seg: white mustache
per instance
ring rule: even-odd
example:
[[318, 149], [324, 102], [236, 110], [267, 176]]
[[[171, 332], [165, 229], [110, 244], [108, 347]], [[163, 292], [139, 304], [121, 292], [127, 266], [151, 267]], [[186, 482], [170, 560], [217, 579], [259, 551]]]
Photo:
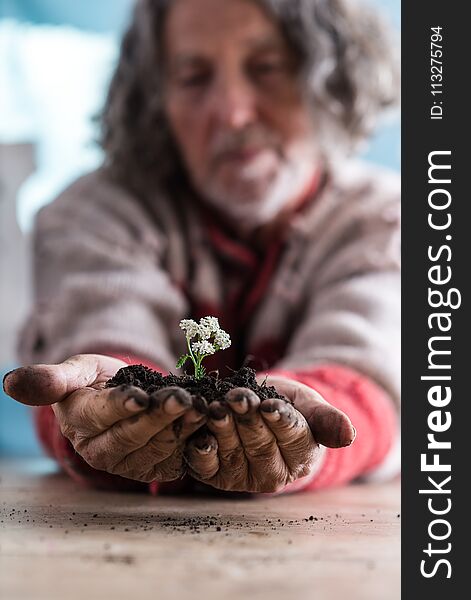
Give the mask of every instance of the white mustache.
[[263, 129], [256, 129], [252, 128], [234, 132], [222, 132], [214, 137], [210, 146], [210, 153], [212, 160], [216, 161], [228, 154], [240, 152], [247, 148], [268, 147], [276, 147], [280, 145], [280, 141], [277, 136]]

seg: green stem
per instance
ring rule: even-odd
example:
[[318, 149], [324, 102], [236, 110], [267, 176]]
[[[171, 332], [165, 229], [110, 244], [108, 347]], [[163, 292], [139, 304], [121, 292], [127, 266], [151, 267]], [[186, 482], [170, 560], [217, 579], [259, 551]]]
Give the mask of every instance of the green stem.
[[197, 360], [196, 360], [191, 348], [190, 341], [188, 337], [186, 337], [188, 349], [189, 349], [190, 358], [191, 358], [194, 364], [195, 372], [195, 379], [198, 379], [197, 372], [198, 374], [198, 365]]
[[189, 352], [190, 357], [193, 362], [195, 370], [195, 374], [194, 376], [197, 380], [203, 378], [203, 372], [201, 364], [203, 360], [209, 354], [204, 354], [200, 355], [197, 353], [195, 359], [195, 355], [192, 350], [189, 338], [186, 336], [187, 345]]
[[198, 379], [202, 378], [202, 374], [201, 363], [204, 357], [204, 355], [198, 355], [197, 373], [196, 378]]

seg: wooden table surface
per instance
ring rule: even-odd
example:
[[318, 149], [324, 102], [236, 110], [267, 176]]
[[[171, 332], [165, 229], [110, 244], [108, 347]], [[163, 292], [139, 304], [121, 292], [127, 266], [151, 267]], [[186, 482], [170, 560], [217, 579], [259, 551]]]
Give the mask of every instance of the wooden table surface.
[[383, 600], [400, 599], [400, 483], [357, 485], [322, 492], [244, 499], [215, 498], [206, 496], [154, 497], [138, 494], [117, 494], [83, 489], [56, 470], [53, 462], [46, 459], [0, 461], [0, 597], [6, 600], [145, 599], [238, 600], [244, 598], [279, 600], [312, 598], [318, 600]]

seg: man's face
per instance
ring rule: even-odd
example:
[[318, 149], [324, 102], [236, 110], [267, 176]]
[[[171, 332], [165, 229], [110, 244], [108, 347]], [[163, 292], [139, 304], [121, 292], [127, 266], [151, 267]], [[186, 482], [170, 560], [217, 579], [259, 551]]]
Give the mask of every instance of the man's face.
[[295, 60], [279, 28], [259, 6], [250, 0], [175, 0], [167, 17], [164, 40], [165, 68], [165, 109], [173, 133], [194, 186], [205, 199], [224, 214], [236, 220], [243, 229], [268, 222], [303, 191], [308, 184], [315, 168], [312, 120], [299, 83]]

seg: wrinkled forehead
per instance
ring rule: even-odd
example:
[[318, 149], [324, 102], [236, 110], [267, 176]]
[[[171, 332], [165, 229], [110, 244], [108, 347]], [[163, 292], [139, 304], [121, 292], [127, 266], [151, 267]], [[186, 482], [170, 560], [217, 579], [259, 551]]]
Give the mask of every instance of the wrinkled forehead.
[[164, 30], [164, 53], [166, 60], [172, 60], [196, 56], [216, 57], [227, 48], [236, 48], [241, 52], [262, 49], [288, 50], [287, 44], [277, 23], [255, 0], [174, 0], [167, 15]]

